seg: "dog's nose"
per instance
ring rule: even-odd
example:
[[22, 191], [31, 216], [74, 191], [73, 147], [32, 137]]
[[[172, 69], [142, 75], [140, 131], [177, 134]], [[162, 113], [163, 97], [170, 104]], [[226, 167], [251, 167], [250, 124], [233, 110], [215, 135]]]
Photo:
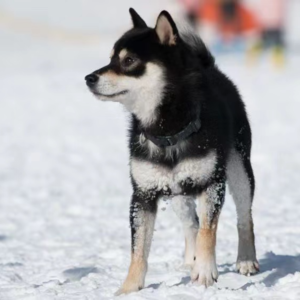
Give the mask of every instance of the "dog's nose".
[[86, 82], [86, 84], [90, 87], [94, 86], [97, 82], [98, 80], [98, 76], [94, 74], [89, 74], [91, 75], [87, 75], [85, 78]]

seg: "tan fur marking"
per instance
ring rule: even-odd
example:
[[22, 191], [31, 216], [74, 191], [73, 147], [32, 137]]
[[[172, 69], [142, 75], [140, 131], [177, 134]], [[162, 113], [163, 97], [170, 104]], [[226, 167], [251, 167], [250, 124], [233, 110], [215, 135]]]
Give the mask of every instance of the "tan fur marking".
[[102, 74], [101, 75], [101, 76], [106, 77], [110, 80], [111, 80], [112, 83], [114, 83], [119, 79], [122, 77], [124, 77], [124, 75], [118, 74], [117, 74], [113, 71], [112, 70], [108, 70], [108, 71]]
[[115, 53], [115, 49], [112, 49], [110, 54], [110, 58], [112, 58], [113, 57]]
[[114, 79], [118, 79], [117, 78], [121, 76], [119, 75], [118, 75], [114, 72], [111, 70], [107, 71], [107, 72], [102, 75], [104, 75], [108, 77], [110, 77]]
[[123, 60], [126, 56], [128, 53], [127, 49], [122, 49], [119, 54], [120, 61], [121, 60]]
[[[144, 220], [142, 224], [135, 224], [137, 227], [135, 235], [135, 243], [131, 257], [131, 263], [129, 269], [128, 274], [122, 286], [116, 294], [116, 295], [125, 294], [136, 291], [141, 290], [144, 286], [145, 277], [147, 270], [147, 261], [150, 249], [152, 238], [154, 226], [155, 219], [155, 215], [150, 213], [140, 212], [139, 219]], [[140, 222], [140, 220], [136, 220], [136, 222]]]
[[216, 233], [218, 221], [218, 215], [212, 220], [210, 220], [206, 201], [208, 201], [208, 196], [206, 192], [203, 192], [199, 199], [200, 203], [200, 227], [197, 238], [196, 255], [200, 255], [200, 252], [202, 257], [208, 257], [214, 255], [216, 242]]
[[218, 220], [219, 215], [213, 215], [212, 212], [213, 207], [211, 202], [212, 200], [207, 193], [208, 192], [203, 192], [200, 197], [198, 197], [199, 202], [198, 211], [198, 216], [200, 220], [200, 228], [198, 232], [196, 243], [196, 259], [194, 267], [192, 271], [191, 276], [192, 280], [197, 280], [198, 283], [205, 286], [211, 286], [218, 277], [218, 272], [217, 268], [215, 255], [216, 239], [216, 235]]
[[196, 256], [200, 256], [201, 254], [202, 259], [207, 260], [209, 260], [212, 255], [214, 255], [216, 243], [216, 225], [215, 228], [209, 229], [200, 229], [198, 233], [196, 245]]
[[145, 274], [147, 270], [147, 265], [146, 260], [140, 257], [138, 259], [133, 253], [132, 257], [131, 264], [129, 268], [128, 274], [126, 279], [122, 286], [122, 291], [120, 294], [122, 293], [126, 294], [143, 288], [144, 284], [144, 280]]

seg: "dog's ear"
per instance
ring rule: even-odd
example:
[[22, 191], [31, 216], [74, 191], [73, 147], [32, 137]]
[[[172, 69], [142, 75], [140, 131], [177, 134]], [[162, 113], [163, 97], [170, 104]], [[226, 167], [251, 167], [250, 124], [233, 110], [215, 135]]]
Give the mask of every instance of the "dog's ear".
[[178, 30], [175, 23], [172, 18], [170, 14], [166, 11], [162, 11], [158, 17], [155, 29], [161, 44], [170, 45], [176, 45], [176, 43], [178, 36]]
[[147, 28], [147, 24], [145, 22], [133, 8], [131, 8], [130, 7], [129, 12], [131, 16], [134, 28]]

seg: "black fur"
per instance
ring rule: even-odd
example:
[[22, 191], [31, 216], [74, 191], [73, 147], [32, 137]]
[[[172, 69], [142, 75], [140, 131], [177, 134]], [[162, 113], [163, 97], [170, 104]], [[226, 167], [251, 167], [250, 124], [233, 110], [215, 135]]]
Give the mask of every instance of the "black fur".
[[[216, 150], [218, 156], [216, 169], [215, 173], [205, 186], [198, 186], [188, 180], [182, 182], [183, 194], [188, 195], [196, 195], [217, 182], [221, 183], [223, 188], [216, 205], [213, 209], [215, 216], [220, 213], [224, 200], [226, 175], [225, 174], [227, 158], [230, 150], [234, 147], [241, 155], [252, 186], [252, 197], [254, 192], [254, 177], [250, 162], [251, 142], [251, 131], [244, 105], [236, 87], [229, 78], [222, 73], [214, 63], [214, 59], [199, 37], [187, 33], [177, 38], [177, 45], [172, 47], [159, 44], [153, 29], [139, 30], [134, 29], [124, 35], [116, 44], [116, 49], [124, 47], [137, 54], [145, 62], [154, 61], [163, 65], [167, 71], [167, 91], [161, 105], [157, 110], [158, 117], [157, 122], [146, 128], [133, 114], [129, 133], [130, 141], [130, 153], [131, 157], [143, 159], [172, 168], [181, 160], [188, 158], [206, 156], [212, 149]], [[141, 147], [139, 139], [143, 129], [152, 135], [172, 135], [183, 129], [190, 121], [195, 119], [197, 110], [200, 110], [201, 127], [200, 131], [189, 138], [189, 145], [185, 151], [180, 152], [172, 157], [166, 157], [164, 148], [154, 156], [149, 155], [147, 148]], [[134, 196], [132, 200], [132, 205], [138, 201], [141, 209], [152, 212], [160, 196], [169, 192], [156, 190], [149, 192], [150, 198], [144, 195], [143, 200]], [[134, 195], [139, 193], [133, 178]], [[132, 236], [134, 237], [135, 229], [133, 229]]]
[[129, 11], [132, 19], [133, 25], [136, 28], [147, 28], [147, 26], [145, 22], [137, 13], [133, 8], [130, 8]]
[[[145, 125], [133, 113], [131, 117], [131, 124], [129, 132], [129, 145], [131, 159], [135, 158], [172, 169], [181, 161], [188, 158], [203, 158], [214, 149], [217, 155], [217, 162], [213, 174], [204, 184], [200, 185], [187, 178], [180, 184], [184, 195], [199, 195], [202, 191], [212, 188], [218, 188], [213, 203], [211, 221], [220, 213], [224, 200], [226, 176], [226, 166], [229, 154], [232, 149], [239, 153], [251, 185], [252, 198], [254, 193], [254, 177], [250, 161], [251, 145], [251, 131], [244, 104], [236, 87], [229, 78], [220, 71], [216, 65], [213, 57], [200, 38], [190, 33], [179, 33], [173, 20], [167, 12], [161, 12], [169, 21], [176, 36], [175, 45], [169, 45], [162, 43], [159, 39], [155, 29], [149, 28], [133, 9], [131, 12], [134, 28], [125, 33], [115, 44], [115, 53], [109, 65], [95, 72], [100, 75], [110, 70], [120, 75], [132, 76], [138, 78], [144, 75], [147, 63], [152, 62], [164, 67], [166, 86], [162, 102], [157, 108], [155, 112], [157, 116], [156, 121], [150, 125]], [[198, 132], [191, 135], [187, 140], [187, 146], [184, 150], [176, 152], [172, 155], [166, 156], [167, 149], [163, 148], [151, 155], [148, 148], [140, 143], [141, 132], [146, 132], [153, 136], [162, 136], [173, 135], [185, 128], [190, 122], [198, 117], [200, 111], [201, 128]], [[158, 199], [162, 196], [172, 196], [171, 188], [163, 189], [140, 190], [132, 177], [133, 194], [130, 212], [130, 221], [132, 229], [132, 243], [134, 247], [135, 228], [135, 211], [142, 211], [152, 214], [156, 213]], [[117, 54], [125, 48], [131, 56], [136, 58], [136, 66], [129, 70], [123, 67]]]

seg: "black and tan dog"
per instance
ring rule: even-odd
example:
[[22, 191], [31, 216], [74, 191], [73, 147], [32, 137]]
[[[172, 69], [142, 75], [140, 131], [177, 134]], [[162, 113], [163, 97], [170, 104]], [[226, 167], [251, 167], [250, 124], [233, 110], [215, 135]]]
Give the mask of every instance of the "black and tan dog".
[[[237, 263], [237, 270], [242, 274], [253, 274], [258, 271], [251, 211], [255, 182], [250, 160], [251, 144], [251, 132], [244, 105], [235, 86], [216, 66], [213, 58], [199, 37], [189, 33], [180, 33], [168, 12], [164, 11], [160, 13], [155, 28], [149, 28], [134, 10], [129, 9], [134, 27], [123, 35], [115, 44], [111, 54], [111, 60], [108, 65], [85, 77], [86, 82], [91, 92], [103, 101], [114, 101], [122, 103], [131, 113], [130, 142], [130, 164], [133, 192], [130, 209], [130, 221], [132, 233], [132, 258], [128, 276], [117, 294], [133, 292], [143, 288], [147, 269], [147, 260], [150, 248], [157, 209], [158, 200], [164, 196], [170, 196], [173, 208], [182, 222], [185, 235], [185, 264], [191, 266], [191, 279], [206, 286], [212, 285], [218, 276], [215, 254], [216, 236], [218, 220], [224, 201], [226, 181], [228, 184], [237, 208], [239, 243]], [[197, 213], [194, 199], [198, 201]]]

